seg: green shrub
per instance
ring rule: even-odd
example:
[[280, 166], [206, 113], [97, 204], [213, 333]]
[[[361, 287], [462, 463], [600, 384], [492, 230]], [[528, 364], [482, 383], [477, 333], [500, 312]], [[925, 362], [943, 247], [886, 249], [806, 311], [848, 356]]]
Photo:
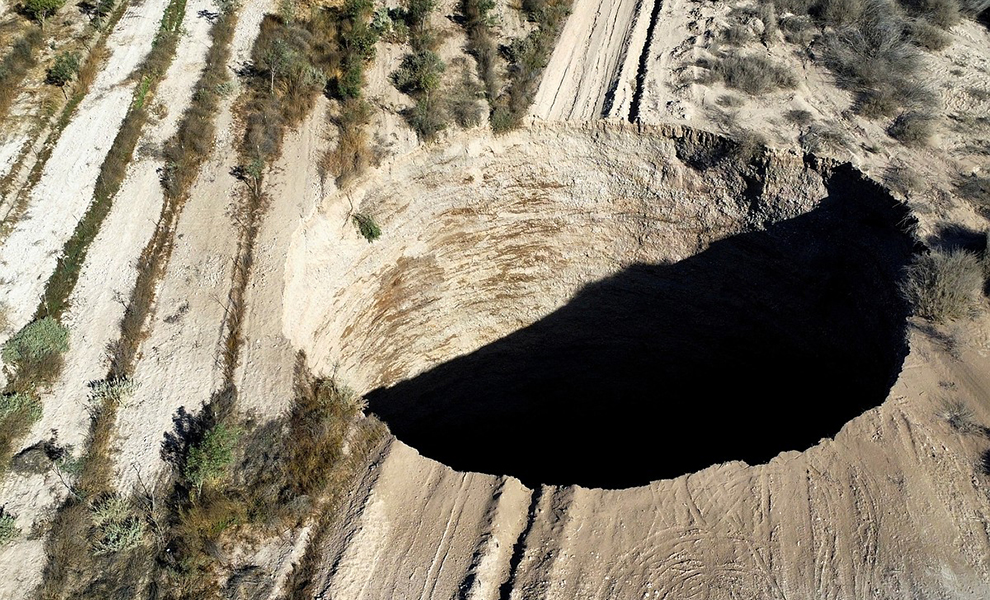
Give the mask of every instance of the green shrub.
[[26, 326], [5, 343], [0, 354], [7, 365], [20, 365], [26, 362], [39, 362], [68, 351], [68, 329], [51, 317], [45, 317]]
[[77, 53], [62, 52], [57, 55], [53, 64], [47, 71], [46, 83], [60, 87], [63, 87], [73, 80], [77, 74], [80, 66], [79, 57]]
[[233, 458], [233, 450], [241, 434], [239, 429], [229, 427], [221, 423], [216, 425], [207, 432], [200, 443], [190, 448], [183, 475], [199, 494], [204, 485], [216, 481], [225, 475], [228, 466]]
[[918, 257], [908, 268], [901, 286], [902, 292], [914, 308], [916, 314], [931, 321], [940, 322], [968, 316], [978, 307], [984, 283], [983, 268], [977, 256], [964, 250], [953, 250], [947, 251], [936, 249], [929, 253]]
[[368, 242], [372, 242], [378, 239], [381, 235], [381, 231], [379, 226], [371, 216], [365, 213], [355, 213], [352, 217], [360, 233]]
[[93, 505], [91, 511], [92, 522], [98, 533], [93, 543], [94, 553], [98, 555], [113, 554], [133, 549], [142, 543], [145, 530], [144, 522], [136, 512], [131, 501], [116, 494], [112, 494]]
[[394, 85], [401, 91], [408, 94], [428, 93], [439, 88], [445, 67], [444, 63], [436, 53], [430, 50], [423, 50], [404, 57], [398, 69], [391, 74], [391, 79]]
[[0, 396], [0, 422], [4, 422], [13, 418], [17, 418], [21, 415], [32, 423], [40, 419], [42, 412], [42, 406], [38, 400], [26, 394], [17, 393]]
[[0, 548], [16, 539], [20, 535], [21, 531], [16, 525], [16, 521], [14, 516], [0, 509]]

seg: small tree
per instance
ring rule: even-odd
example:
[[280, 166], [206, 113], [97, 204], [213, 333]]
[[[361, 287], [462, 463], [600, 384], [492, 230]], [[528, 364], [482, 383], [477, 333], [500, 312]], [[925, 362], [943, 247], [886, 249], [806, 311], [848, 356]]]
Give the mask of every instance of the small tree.
[[66, 0], [25, 0], [23, 7], [25, 12], [34, 19], [44, 28], [46, 19], [55, 14], [64, 4]]
[[60, 87], [65, 95], [65, 86], [75, 78], [78, 72], [80, 64], [79, 57], [76, 53], [62, 52], [56, 56], [54, 63], [47, 71], [47, 83]]
[[262, 62], [265, 69], [268, 70], [270, 78], [270, 93], [274, 95], [274, 86], [276, 78], [280, 78], [287, 73], [292, 63], [292, 52], [287, 43], [281, 39], [274, 39], [262, 55]]

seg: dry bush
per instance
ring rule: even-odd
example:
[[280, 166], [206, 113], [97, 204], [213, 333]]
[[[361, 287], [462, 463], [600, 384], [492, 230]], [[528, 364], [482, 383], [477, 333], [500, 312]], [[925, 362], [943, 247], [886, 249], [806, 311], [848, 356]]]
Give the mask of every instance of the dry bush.
[[466, 68], [462, 68], [459, 82], [451, 87], [447, 94], [447, 109], [449, 114], [460, 127], [474, 127], [481, 123], [485, 115], [482, 100], [486, 93]]
[[865, 8], [863, 0], [819, 0], [811, 12], [822, 24], [834, 27], [839, 27], [857, 23], [861, 17]]
[[955, 183], [956, 190], [961, 196], [965, 198], [979, 211], [985, 216], [990, 218], [990, 176], [984, 176], [970, 175], [972, 176], [959, 178]]
[[17, 441], [27, 434], [31, 427], [41, 416], [42, 409], [41, 404], [36, 398], [26, 393], [15, 393], [0, 395], [0, 476], [4, 475], [9, 467], [11, 460], [17, 449]]
[[918, 257], [908, 268], [901, 286], [902, 292], [914, 308], [915, 314], [935, 322], [942, 322], [971, 315], [979, 305], [984, 282], [983, 268], [978, 257], [973, 253], [963, 250], [947, 250], [935, 249], [929, 253]]
[[934, 132], [937, 121], [931, 114], [920, 112], [908, 112], [900, 115], [888, 129], [888, 134], [895, 139], [908, 146], [923, 146], [927, 144]]
[[726, 44], [736, 46], [744, 45], [754, 39], [754, 37], [750, 29], [742, 25], [736, 24], [722, 31], [719, 37], [719, 41]]
[[867, 90], [858, 95], [857, 102], [855, 107], [856, 113], [865, 118], [873, 120], [889, 117], [897, 113], [901, 106], [901, 100], [897, 95], [897, 91], [892, 89], [888, 86], [882, 86], [877, 89]]
[[826, 125], [817, 123], [809, 126], [807, 130], [802, 133], [799, 140], [803, 150], [808, 153], [815, 154], [828, 154], [840, 151], [848, 147], [848, 142], [845, 136], [838, 130]]
[[710, 80], [723, 82], [727, 87], [745, 92], [752, 95], [759, 95], [783, 89], [793, 88], [796, 84], [796, 80], [790, 70], [784, 66], [763, 57], [750, 54], [746, 55], [734, 53], [716, 60], [709, 65]]
[[803, 109], [793, 109], [785, 113], [785, 118], [790, 122], [800, 127], [805, 127], [811, 124], [813, 120], [813, 116], [811, 112]]
[[925, 183], [921, 177], [912, 169], [906, 166], [899, 166], [891, 165], [886, 170], [884, 176], [884, 182], [893, 190], [905, 197], [907, 197], [921, 189]]
[[947, 29], [957, 24], [961, 17], [959, 0], [898, 0], [911, 16], [922, 17], [941, 28]]
[[341, 105], [339, 115], [332, 118], [338, 127], [339, 137], [336, 145], [328, 149], [321, 160], [320, 169], [323, 174], [332, 173], [339, 187], [346, 186], [373, 164], [374, 158], [368, 144], [368, 134], [365, 126], [370, 120], [371, 108], [365, 100], [358, 98], [352, 98], [344, 101]]
[[948, 47], [952, 42], [952, 36], [942, 29], [923, 19], [915, 19], [909, 23], [906, 29], [907, 34], [915, 44], [929, 51], [940, 51]]
[[937, 416], [946, 422], [955, 430], [963, 434], [980, 434], [984, 432], [984, 428], [976, 423], [973, 411], [964, 403], [958, 400], [956, 401], [943, 401], [937, 414]]
[[737, 108], [742, 106], [746, 103], [744, 99], [732, 94], [722, 94], [716, 101], [717, 105], [728, 108]]
[[500, 92], [501, 88], [496, 66], [498, 59], [498, 49], [496, 41], [488, 26], [490, 11], [496, 6], [492, 0], [462, 0], [461, 11], [464, 18], [468, 37], [468, 52], [475, 58], [478, 76], [482, 83], [488, 104], [492, 106]]
[[819, 33], [818, 29], [815, 25], [810, 17], [806, 15], [791, 15], [779, 21], [779, 27], [783, 31], [785, 40], [790, 43], [802, 46], [808, 46], [818, 37]]

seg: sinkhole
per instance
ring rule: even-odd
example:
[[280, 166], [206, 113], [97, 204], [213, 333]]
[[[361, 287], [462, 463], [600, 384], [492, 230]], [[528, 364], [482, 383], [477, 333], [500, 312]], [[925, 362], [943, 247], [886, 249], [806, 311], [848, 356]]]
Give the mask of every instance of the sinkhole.
[[885, 399], [906, 354], [905, 330], [908, 311], [896, 284], [915, 247], [904, 229], [908, 210], [852, 168], [799, 157], [768, 158], [736, 167], [723, 160], [706, 169], [687, 159], [683, 139], [660, 136], [647, 159], [634, 142], [623, 159], [620, 140], [592, 139], [573, 156], [575, 168], [592, 169], [597, 155], [601, 178], [533, 168], [520, 146], [496, 147], [471, 177], [450, 175], [458, 160], [413, 162], [408, 168], [423, 175], [410, 187], [397, 180], [364, 189], [361, 203], [386, 216], [382, 243], [368, 244], [351, 231], [311, 222], [304, 254], [310, 265], [297, 273], [310, 288], [319, 282], [323, 295], [296, 305], [304, 346], [346, 379], [350, 372], [370, 406], [400, 440], [454, 469], [516, 476], [528, 485], [565, 484], [620, 489], [680, 475], [733, 459], [759, 464], [786, 450], [805, 450]]

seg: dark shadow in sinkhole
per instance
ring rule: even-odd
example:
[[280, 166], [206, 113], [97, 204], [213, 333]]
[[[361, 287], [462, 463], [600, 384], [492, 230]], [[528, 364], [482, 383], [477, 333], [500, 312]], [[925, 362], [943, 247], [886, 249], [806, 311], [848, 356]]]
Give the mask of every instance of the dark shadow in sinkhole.
[[762, 231], [737, 235], [715, 243], [701, 253], [674, 264], [637, 265], [582, 289], [569, 303], [543, 319], [467, 355], [459, 357], [412, 378], [367, 394], [371, 410], [387, 422], [395, 436], [430, 457], [457, 469], [516, 476], [530, 486], [547, 483], [616, 488], [639, 485], [736, 459], [759, 464], [786, 450], [803, 450], [838, 432], [845, 422], [883, 401], [899, 371], [906, 352], [905, 332], [907, 307], [897, 291], [897, 281], [915, 246], [902, 229], [908, 213], [890, 197], [847, 170], [831, 181], [830, 194], [815, 210]]

